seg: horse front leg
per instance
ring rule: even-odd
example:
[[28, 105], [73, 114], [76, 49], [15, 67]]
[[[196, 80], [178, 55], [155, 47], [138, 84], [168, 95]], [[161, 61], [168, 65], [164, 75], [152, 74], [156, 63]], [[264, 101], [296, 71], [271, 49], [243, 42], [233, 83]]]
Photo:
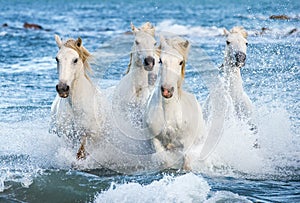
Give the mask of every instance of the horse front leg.
[[87, 137], [85, 134], [83, 137], [82, 135], [81, 143], [79, 149], [77, 153], [77, 160], [86, 159], [86, 157], [88, 154], [85, 149], [86, 141], [87, 141]]
[[191, 171], [192, 170], [191, 165], [191, 160], [189, 156], [187, 155], [184, 156], [184, 161], [182, 169], [186, 171]]

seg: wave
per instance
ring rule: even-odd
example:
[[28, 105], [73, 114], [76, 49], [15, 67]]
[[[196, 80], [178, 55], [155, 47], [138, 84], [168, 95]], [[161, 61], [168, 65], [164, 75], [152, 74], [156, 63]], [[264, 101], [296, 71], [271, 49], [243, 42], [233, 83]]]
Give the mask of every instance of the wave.
[[225, 121], [223, 132], [220, 137], [217, 144], [211, 154], [204, 160], [198, 162], [194, 162], [194, 170], [213, 175], [229, 175], [233, 177], [246, 177], [254, 179], [269, 179], [292, 180], [298, 180], [300, 176], [299, 171], [299, 164], [297, 158], [300, 152], [297, 146], [299, 145], [299, 139], [292, 133], [291, 126], [291, 121], [289, 120], [289, 116], [285, 109], [278, 107], [271, 109], [264, 106], [256, 107], [254, 119], [258, 132], [251, 131], [248, 124], [231, 119]]
[[163, 32], [173, 33], [177, 35], [186, 35], [204, 37], [210, 37], [219, 36], [223, 34], [223, 28], [219, 28], [214, 26], [210, 27], [194, 26], [186, 24], [187, 25], [183, 25], [175, 23], [174, 20], [173, 20], [167, 19], [169, 20], [162, 20], [164, 21], [158, 23], [156, 27], [156, 30], [159, 32], [165, 33]]
[[[192, 38], [211, 38], [225, 35], [224, 34], [224, 27], [210, 26], [201, 26], [185, 24], [180, 24], [176, 23], [174, 19], [167, 19], [162, 21], [157, 24], [156, 29], [159, 33], [172, 33], [178, 35], [188, 36]], [[286, 26], [278, 25], [279, 26], [274, 25], [270, 25], [270, 27], [255, 27], [247, 28], [247, 25], [240, 24], [235, 26], [244, 26], [247, 30], [249, 36], [260, 36], [268, 38], [270, 37], [274, 38], [292, 36], [299, 36], [300, 34], [299, 28], [295, 27], [292, 25], [284, 25]], [[231, 29], [231, 27], [226, 28], [227, 30]]]
[[181, 176], [173, 177], [175, 176], [166, 175], [161, 179], [157, 181], [154, 181], [148, 185], [144, 185], [139, 183], [134, 182], [130, 182], [122, 184], [118, 184], [113, 182], [108, 190], [104, 191], [97, 195], [94, 202], [96, 203], [105, 202], [164, 202], [214, 202], [218, 201], [243, 202], [251, 202], [243, 197], [228, 191], [221, 191], [215, 192], [211, 191], [211, 188], [207, 181], [200, 175], [197, 175], [193, 173], [189, 173]]

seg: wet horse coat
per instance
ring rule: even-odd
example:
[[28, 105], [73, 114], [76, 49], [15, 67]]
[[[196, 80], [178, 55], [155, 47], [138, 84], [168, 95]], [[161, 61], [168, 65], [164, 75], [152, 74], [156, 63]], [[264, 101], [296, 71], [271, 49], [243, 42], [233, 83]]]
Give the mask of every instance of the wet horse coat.
[[157, 153], [161, 155], [162, 160], [166, 163], [166, 167], [184, 168], [189, 170], [190, 164], [190, 155], [191, 149], [199, 143], [205, 131], [201, 108], [194, 95], [183, 90], [182, 86], [185, 70], [185, 65], [189, 48], [189, 42], [179, 37], [177, 38], [166, 39], [161, 38], [160, 62], [161, 66], [160, 74], [160, 78], [156, 85], [155, 90], [148, 103], [145, 115], [145, 124], [153, 138], [153, 142], [155, 146]]
[[246, 60], [246, 52], [248, 43], [247, 40], [247, 32], [241, 27], [233, 27], [230, 31], [224, 30], [226, 37], [226, 42], [225, 55], [223, 64], [221, 68], [224, 74], [224, 85], [225, 89], [229, 94], [232, 100], [235, 112], [238, 117], [242, 119], [247, 119], [251, 116], [253, 109], [251, 101], [246, 93], [243, 88], [243, 82], [240, 69], [245, 66]]
[[105, 121], [105, 115], [102, 111], [104, 105], [103, 98], [99, 89], [93, 84], [88, 75], [90, 69], [88, 61], [90, 54], [82, 45], [82, 41], [79, 37], [77, 40], [70, 39], [65, 42], [61, 41], [60, 37], [56, 35], [55, 38], [59, 50], [56, 57], [57, 63], [57, 68], [59, 75], [59, 81], [56, 88], [58, 94], [53, 102], [51, 109], [51, 130], [59, 135], [65, 136], [73, 141], [77, 142], [81, 139], [81, 145], [78, 151], [77, 158], [85, 158], [86, 154], [85, 149], [86, 139], [88, 138], [95, 139], [101, 136], [101, 131]]

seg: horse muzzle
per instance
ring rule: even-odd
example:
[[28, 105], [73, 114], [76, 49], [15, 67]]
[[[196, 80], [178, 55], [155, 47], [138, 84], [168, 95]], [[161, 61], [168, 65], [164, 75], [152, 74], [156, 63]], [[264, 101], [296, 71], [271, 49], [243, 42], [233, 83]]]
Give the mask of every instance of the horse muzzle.
[[67, 98], [69, 95], [69, 90], [70, 90], [69, 86], [65, 83], [59, 82], [56, 86], [56, 90], [60, 97], [63, 98]]
[[239, 51], [235, 54], [235, 58], [236, 60], [235, 65], [240, 68], [244, 66], [245, 66], [246, 60], [246, 54], [240, 51]]
[[168, 99], [172, 97], [174, 92], [174, 87], [161, 86], [161, 93], [164, 98]]
[[143, 64], [145, 70], [148, 71], [152, 71], [155, 64], [155, 59], [151, 56], [149, 56], [145, 58]]

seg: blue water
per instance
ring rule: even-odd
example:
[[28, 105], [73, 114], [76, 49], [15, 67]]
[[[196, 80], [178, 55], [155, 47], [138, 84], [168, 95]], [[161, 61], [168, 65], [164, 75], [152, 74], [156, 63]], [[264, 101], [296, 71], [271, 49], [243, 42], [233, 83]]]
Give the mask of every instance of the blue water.
[[[8, 23], [8, 27], [0, 27], [0, 202], [300, 202], [300, 93], [299, 43], [300, 35], [300, 1], [295, 1], [212, 1], [194, 1], [176, 0], [171, 3], [165, 0], [155, 1], [56, 1], [0, 1], [0, 24]], [[55, 57], [57, 50], [53, 34], [58, 34], [64, 39], [81, 37], [86, 48], [93, 53], [98, 62], [93, 66], [95, 83], [104, 89], [117, 84], [127, 68], [132, 41], [132, 36], [123, 34], [130, 30], [130, 21], [139, 26], [148, 20], [155, 25], [157, 33], [172, 32], [187, 38], [193, 43], [187, 68], [185, 87], [197, 96], [199, 103], [203, 104], [208, 93], [207, 78], [222, 63], [225, 44], [223, 28], [229, 29], [236, 25], [243, 25], [249, 34], [246, 66], [242, 70], [245, 90], [255, 105], [255, 117], [259, 130], [260, 149], [253, 150], [251, 139], [242, 136], [246, 129], [236, 124], [231, 124], [225, 130], [215, 150], [199, 170], [188, 173], [170, 170], [133, 175], [119, 174], [113, 171], [96, 168], [81, 170], [73, 169], [69, 158], [73, 156], [65, 148], [60, 138], [48, 132], [50, 117], [50, 108], [56, 94], [55, 88], [57, 77]], [[23, 22], [36, 23], [42, 26], [44, 30], [29, 30], [23, 28]], [[290, 20], [271, 20], [268, 16], [283, 14], [290, 16]], [[209, 56], [212, 66], [205, 66], [201, 60], [201, 56]], [[259, 34], [263, 27], [270, 29], [263, 34]], [[295, 28], [295, 32], [288, 34]]]

